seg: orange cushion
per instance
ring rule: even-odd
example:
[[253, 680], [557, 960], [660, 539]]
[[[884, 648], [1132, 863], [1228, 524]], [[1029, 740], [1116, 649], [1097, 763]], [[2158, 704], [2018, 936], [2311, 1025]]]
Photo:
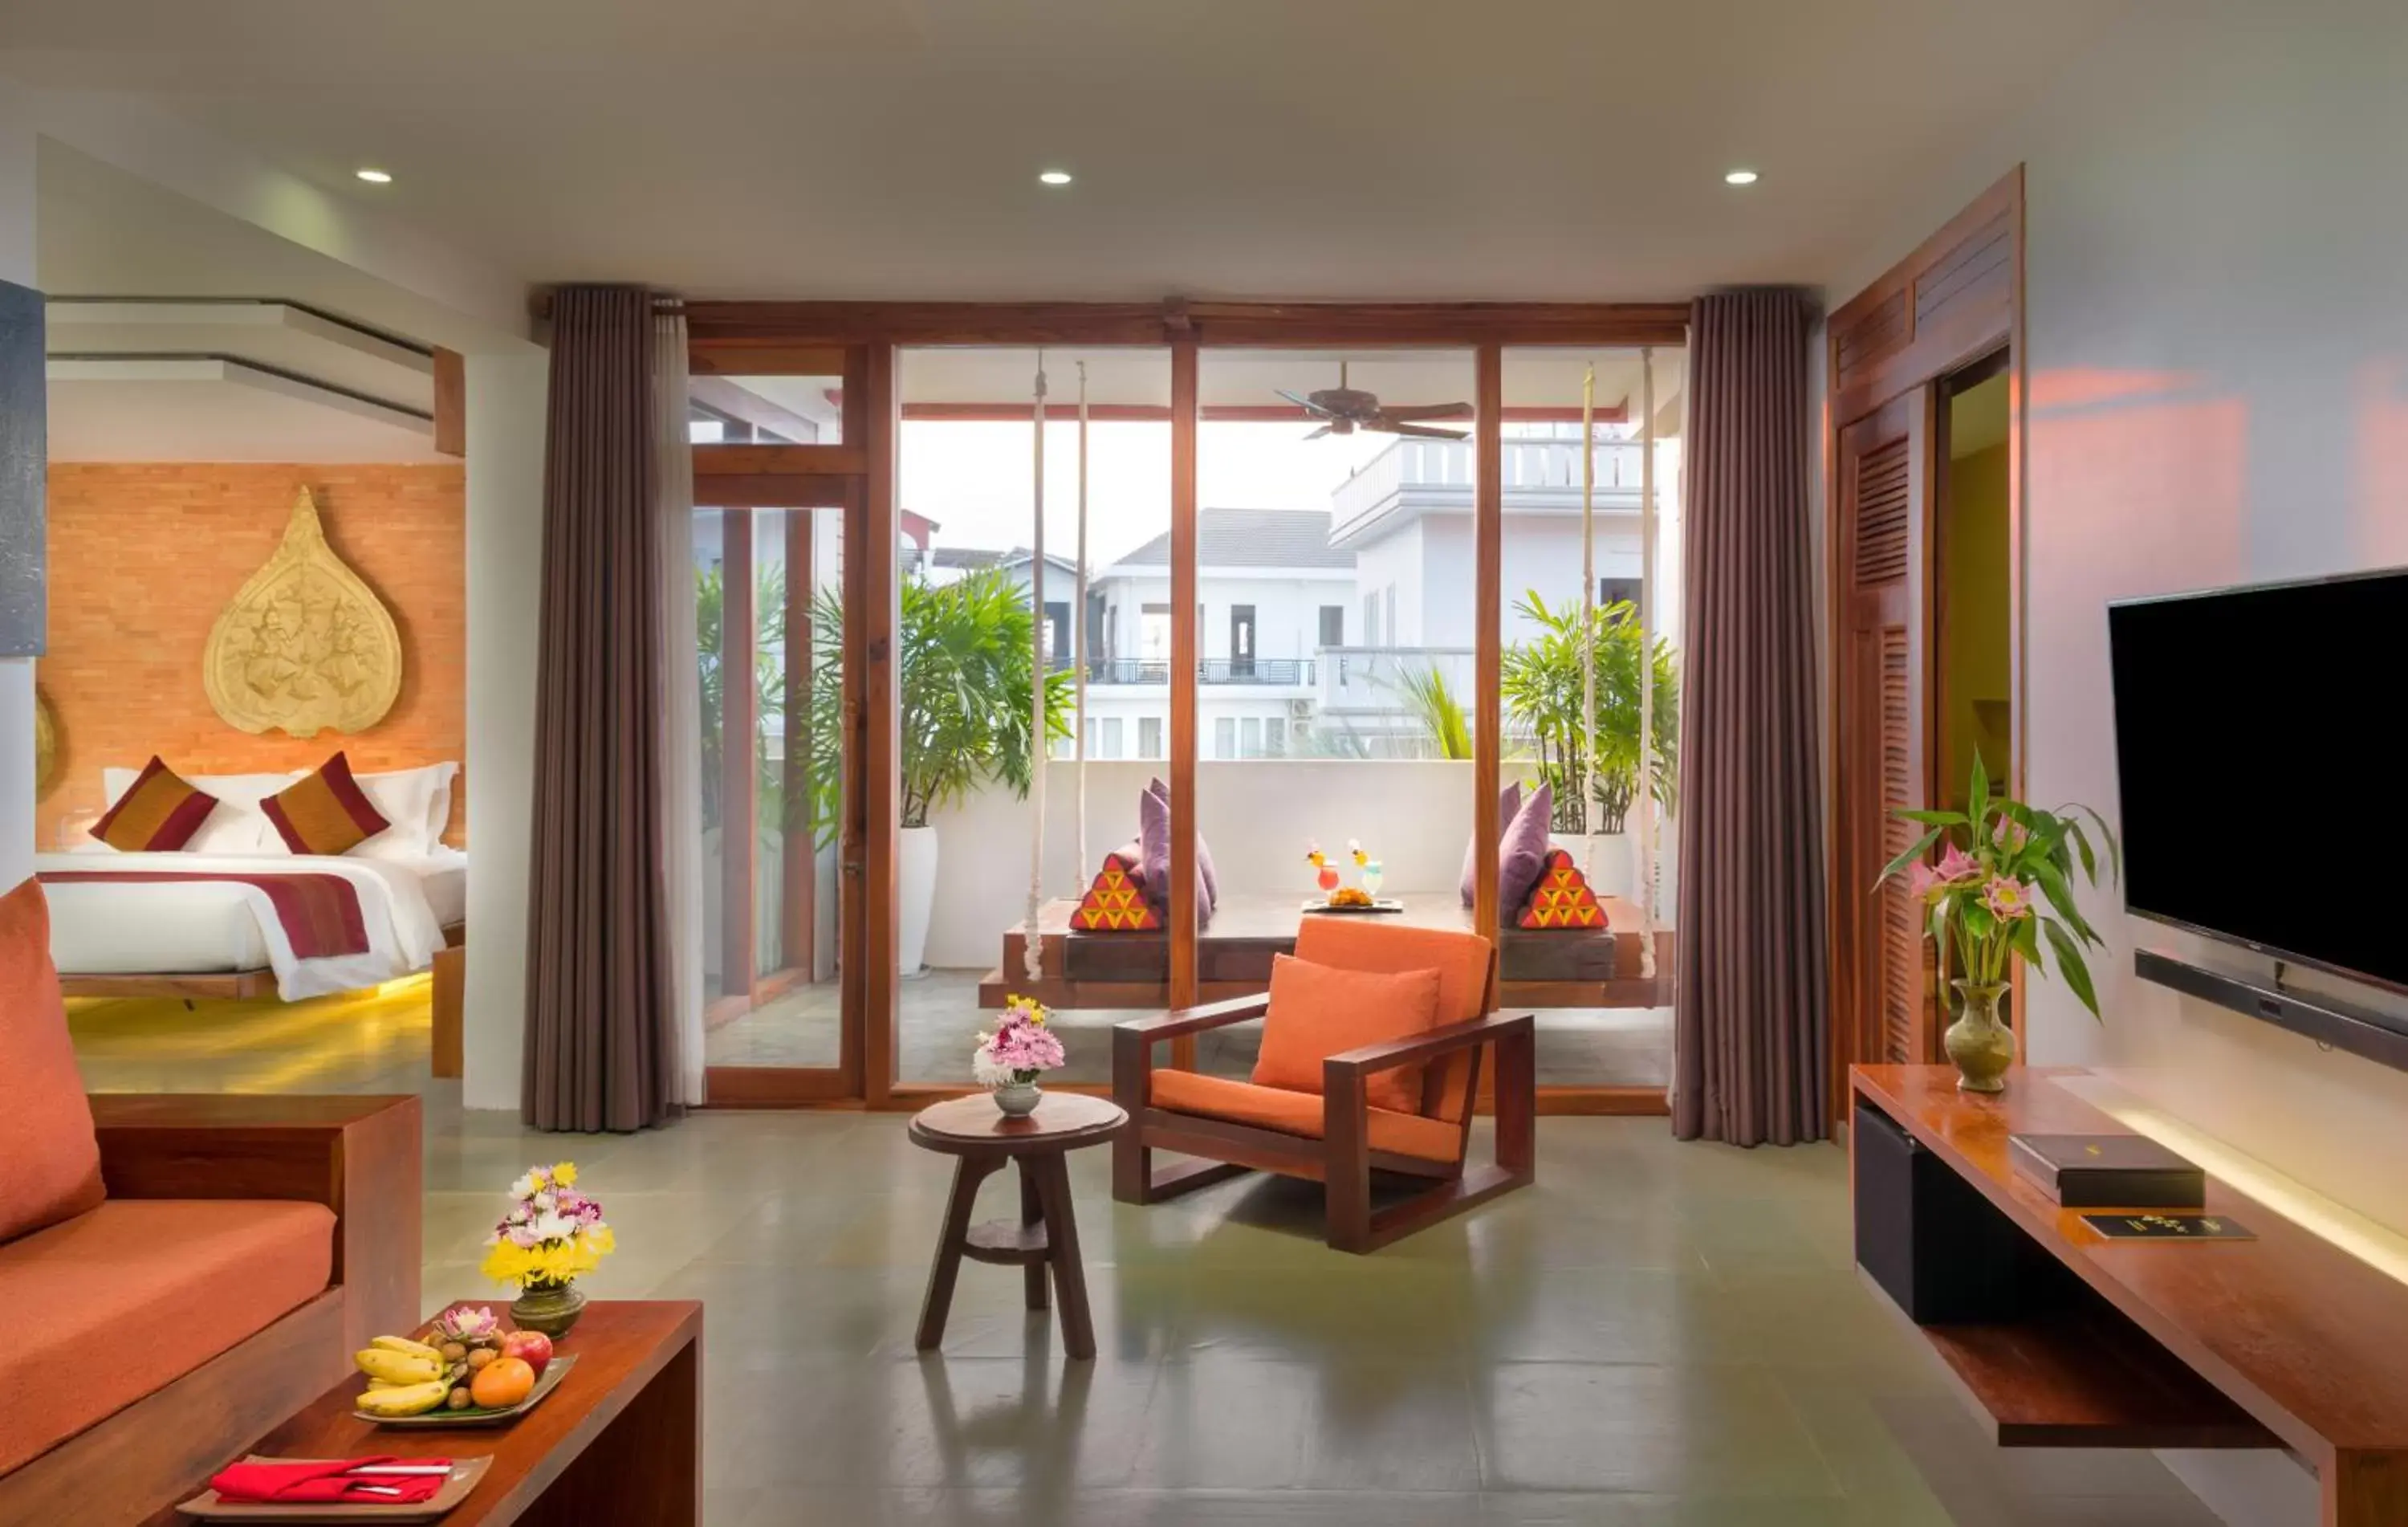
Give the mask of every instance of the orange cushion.
[[[1162, 1109], [1240, 1123], [1308, 1138], [1321, 1139], [1325, 1132], [1325, 1100], [1308, 1094], [1183, 1071], [1153, 1072], [1151, 1102]], [[1464, 1138], [1462, 1124], [1373, 1106], [1368, 1110], [1368, 1140], [1373, 1150], [1446, 1163], [1460, 1160]]]
[[330, 1275], [335, 1217], [324, 1205], [304, 1203], [114, 1199], [81, 1216], [0, 1247], [0, 1310], [9, 1311], [7, 1339], [0, 1344], [0, 1475], [193, 1370], [324, 1290]]
[[90, 1210], [103, 1201], [103, 1184], [93, 1118], [74, 1056], [58, 977], [51, 961], [46, 898], [37, 881], [29, 877], [0, 900], [0, 1244]]
[[293, 855], [337, 857], [392, 825], [369, 800], [352, 774], [345, 753], [338, 751], [315, 771], [262, 802], [262, 808]]
[[[1295, 952], [1298, 958], [1360, 972], [1436, 969], [1441, 976], [1436, 1027], [1484, 1017], [1492, 1004], [1493, 946], [1487, 939], [1470, 931], [1412, 926], [1377, 918], [1317, 915], [1303, 917]], [[1471, 1054], [1459, 1053], [1437, 1066], [1440, 1074], [1431, 1113], [1443, 1119], [1462, 1120], [1470, 1109]]]
[[217, 799], [196, 788], [169, 770], [159, 756], [153, 756], [125, 792], [90, 829], [91, 835], [122, 852], [175, 852], [182, 849], [218, 804]]
[[1314, 915], [1303, 917], [1296, 947], [1297, 958], [1354, 971], [1392, 972], [1436, 970], [1440, 977], [1437, 1023], [1440, 1026], [1480, 1018], [1488, 1009], [1492, 945], [1488, 940], [1472, 932], [1409, 925], [1369, 917]]
[[[1324, 1091], [1324, 1061], [1330, 1057], [1363, 1045], [1417, 1035], [1434, 1028], [1441, 977], [1435, 969], [1389, 973], [1344, 970], [1275, 954], [1261, 1044], [1252, 1077], [1254, 1084], [1314, 1094]], [[1366, 1097], [1372, 1107], [1418, 1113], [1422, 1100], [1422, 1068], [1417, 1065], [1379, 1072], [1366, 1077]]]

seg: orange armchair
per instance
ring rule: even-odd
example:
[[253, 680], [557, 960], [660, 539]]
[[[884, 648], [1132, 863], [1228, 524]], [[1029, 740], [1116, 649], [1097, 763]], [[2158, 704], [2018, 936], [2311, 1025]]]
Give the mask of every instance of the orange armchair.
[[[1325, 1058], [1322, 1095], [1154, 1066], [1156, 1044], [1265, 1015], [1269, 997], [1255, 995], [1121, 1024], [1114, 1030], [1114, 1096], [1135, 1122], [1114, 1141], [1114, 1196], [1123, 1203], [1153, 1203], [1247, 1171], [1266, 1171], [1326, 1184], [1327, 1243], [1336, 1249], [1364, 1253], [1535, 1180], [1535, 1034], [1532, 1016], [1493, 1016], [1498, 957], [1492, 941], [1476, 934], [1357, 918], [1311, 915], [1298, 931], [1297, 959], [1367, 972], [1440, 970], [1439, 1027], [1411, 1037], [1364, 1045]], [[1466, 1161], [1484, 1056], [1494, 1052], [1495, 1160], [1476, 1168]], [[1424, 1067], [1422, 1106], [1412, 1114], [1372, 1106], [1366, 1094], [1369, 1077], [1413, 1065]], [[1420, 1192], [1374, 1211], [1370, 1194], [1374, 1170], [1428, 1183]], [[1152, 1155], [1158, 1148], [1197, 1159], [1156, 1171]]]

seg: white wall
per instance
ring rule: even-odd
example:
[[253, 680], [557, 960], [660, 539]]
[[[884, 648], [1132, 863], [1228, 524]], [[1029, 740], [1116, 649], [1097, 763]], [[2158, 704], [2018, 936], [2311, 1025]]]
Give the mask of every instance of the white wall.
[[542, 517], [547, 355], [533, 351], [505, 355], [469, 355], [466, 365], [466, 462], [468, 667], [466, 771], [474, 794], [476, 823], [468, 882], [468, 922], [473, 932], [466, 978], [464, 1103], [472, 1108], [515, 1109], [519, 1106], [524, 1018]]
[[[1198, 828], [1211, 850], [1222, 890], [1235, 894], [1293, 890], [1301, 898], [1312, 889], [1303, 857], [1310, 838], [1335, 854], [1353, 837], [1384, 862], [1386, 893], [1455, 891], [1472, 827], [1469, 762], [1296, 760], [1224, 763], [1198, 762]], [[1033, 804], [993, 788], [934, 818], [941, 844], [940, 881], [925, 958], [933, 966], [988, 969], [999, 960], [1003, 929], [1025, 915]], [[1150, 779], [1168, 773], [1165, 763], [1092, 762], [1087, 766], [1089, 857], [1095, 860], [1138, 834], [1138, 797]], [[1074, 765], [1057, 761], [1049, 766], [1045, 894], [1048, 899], [1079, 895], [1096, 867], [1075, 864]]]
[[[0, 658], [0, 892], [12, 887], [32, 873], [35, 846], [34, 664], [29, 658]], [[5, 96], [0, 96], [0, 279], [32, 288], [36, 281], [35, 144], [33, 129]]]
[[[2398, 147], [2408, 138], [2408, 7], [2368, 0], [2305, 0], [2286, 7], [2186, 6], [2179, 26], [2144, 15], [2084, 58], [1990, 149], [1899, 214], [1893, 234], [1837, 273], [1829, 290], [1842, 300], [2018, 160], [2028, 163], [2028, 324], [2033, 414], [2028, 443], [2028, 786], [2035, 800], [2117, 806], [2102, 606], [2114, 598], [2408, 563], [2408, 209]], [[2028, 1021], [2033, 1061], [2090, 1064], [2154, 1104], [2397, 1232], [2408, 1232], [2408, 1076], [2138, 981], [2129, 972], [2133, 945], [2189, 946], [2154, 925], [2100, 917], [2114, 947], [2096, 962], [2106, 1022], [2096, 1025], [2057, 983], [2033, 983]], [[2372, 745], [2374, 717], [2286, 716], [2272, 696], [2262, 736], [2235, 718], [2237, 895], [2283, 895], [2246, 877], [2246, 836], [2299, 830], [2281, 794], [2281, 751], [2313, 730], [2333, 727], [2334, 745]], [[2255, 1524], [2315, 1520], [2313, 1492], [2279, 1460], [2170, 1459], [2229, 1520]]]

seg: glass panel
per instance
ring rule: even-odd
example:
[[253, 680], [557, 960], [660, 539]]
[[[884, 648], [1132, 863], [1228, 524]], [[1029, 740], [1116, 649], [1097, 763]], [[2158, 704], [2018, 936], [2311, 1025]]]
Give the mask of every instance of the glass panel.
[[[907, 831], [935, 861], [921, 872], [908, 844], [902, 896], [907, 934], [924, 906], [924, 941], [896, 1013], [898, 1078], [909, 1083], [968, 1084], [978, 1033], [993, 1028], [1007, 993], [1033, 992], [1053, 1006], [1068, 1065], [1049, 1080], [1109, 1081], [1111, 1026], [1135, 1011], [1083, 1007], [1076, 980], [1060, 976], [1072, 912], [1109, 853], [1139, 838], [1140, 800], [1162, 756], [1169, 679], [1169, 366], [1163, 351], [916, 348], [901, 354], [900, 489], [917, 541], [904, 599], [904, 735], [937, 739], [924, 752], [907, 746]], [[1061, 742], [1041, 773], [1042, 803], [1027, 770], [1032, 637], [1039, 641]], [[954, 686], [937, 666], [917, 673], [915, 622], [939, 622], [979, 663], [977, 682]], [[1047, 979], [1031, 981], [1024, 958], [1033, 843], [1041, 813], [1044, 835], [1039, 941]], [[1077, 413], [1082, 365], [1094, 419], [1087, 437], [1087, 597], [1078, 598], [1080, 439]], [[1044, 561], [1036, 560], [1036, 379], [1045, 373]], [[1072, 741], [1084, 735], [1088, 756], [1082, 767]], [[1085, 831], [1077, 809], [1084, 770]]]
[[[1677, 829], [1673, 798], [1679, 720], [1683, 353], [1667, 348], [1652, 353], [1653, 428], [1648, 430], [1649, 357], [1637, 351], [1509, 350], [1504, 366], [1502, 660], [1506, 779], [1553, 790], [1552, 860], [1534, 891], [1504, 913], [1516, 921], [1538, 897], [1534, 915], [1555, 925], [1520, 933], [1521, 946], [1569, 961], [1596, 934], [1580, 926], [1582, 888], [1602, 907], [1612, 942], [1598, 970], [1579, 966], [1577, 985], [1595, 987], [1591, 1003], [1538, 1009], [1541, 1085], [1658, 1087], [1670, 1082]], [[1592, 612], [1583, 614], [1584, 566], [1595, 581]], [[1584, 391], [1592, 409], [1588, 437], [1583, 434]]]
[[[1211, 617], [1202, 626], [1197, 823], [1215, 868], [1218, 898], [1198, 950], [1206, 1000], [1261, 988], [1274, 949], [1326, 916], [1356, 916], [1451, 928], [1469, 926], [1458, 886], [1470, 814], [1474, 582], [1470, 545], [1473, 362], [1469, 351], [1206, 352], [1200, 365], [1199, 595]], [[1251, 1073], [1260, 1027], [1250, 1022], [1201, 1037], [1197, 1063], [1218, 1075]], [[1372, 913], [1307, 912], [1337, 886], [1398, 908]]]
[[[703, 675], [706, 955], [711, 1014], [706, 1051], [711, 1065], [835, 1068], [842, 1062], [837, 829], [841, 799], [840, 756], [842, 517], [836, 510], [705, 509], [696, 511], [698, 640]], [[720, 742], [736, 716], [747, 718], [752, 746], [731, 765]], [[750, 927], [731, 926], [727, 908], [749, 902]], [[731, 693], [729, 677], [749, 670], [751, 684]]]
[[698, 444], [841, 444], [842, 378], [832, 376], [724, 376], [697, 374], [689, 379], [689, 416], [692, 439]]

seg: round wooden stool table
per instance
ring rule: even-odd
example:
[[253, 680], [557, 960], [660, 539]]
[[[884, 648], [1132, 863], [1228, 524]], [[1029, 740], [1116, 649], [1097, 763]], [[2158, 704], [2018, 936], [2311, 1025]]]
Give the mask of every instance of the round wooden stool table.
[[[1066, 1351], [1072, 1360], [1092, 1360], [1096, 1347], [1067, 1174], [1068, 1151], [1106, 1142], [1128, 1123], [1127, 1114], [1111, 1100], [1081, 1094], [1048, 1092], [1026, 1118], [1007, 1117], [988, 1095], [978, 1094], [934, 1104], [913, 1116], [909, 1132], [915, 1145], [957, 1158], [956, 1173], [917, 1332], [917, 1349], [933, 1350], [942, 1339], [962, 1260], [1024, 1267], [1027, 1309], [1048, 1308], [1048, 1269], [1058, 1299]], [[1017, 1219], [971, 1224], [979, 1186], [1012, 1160], [1019, 1165], [1021, 1212]]]

